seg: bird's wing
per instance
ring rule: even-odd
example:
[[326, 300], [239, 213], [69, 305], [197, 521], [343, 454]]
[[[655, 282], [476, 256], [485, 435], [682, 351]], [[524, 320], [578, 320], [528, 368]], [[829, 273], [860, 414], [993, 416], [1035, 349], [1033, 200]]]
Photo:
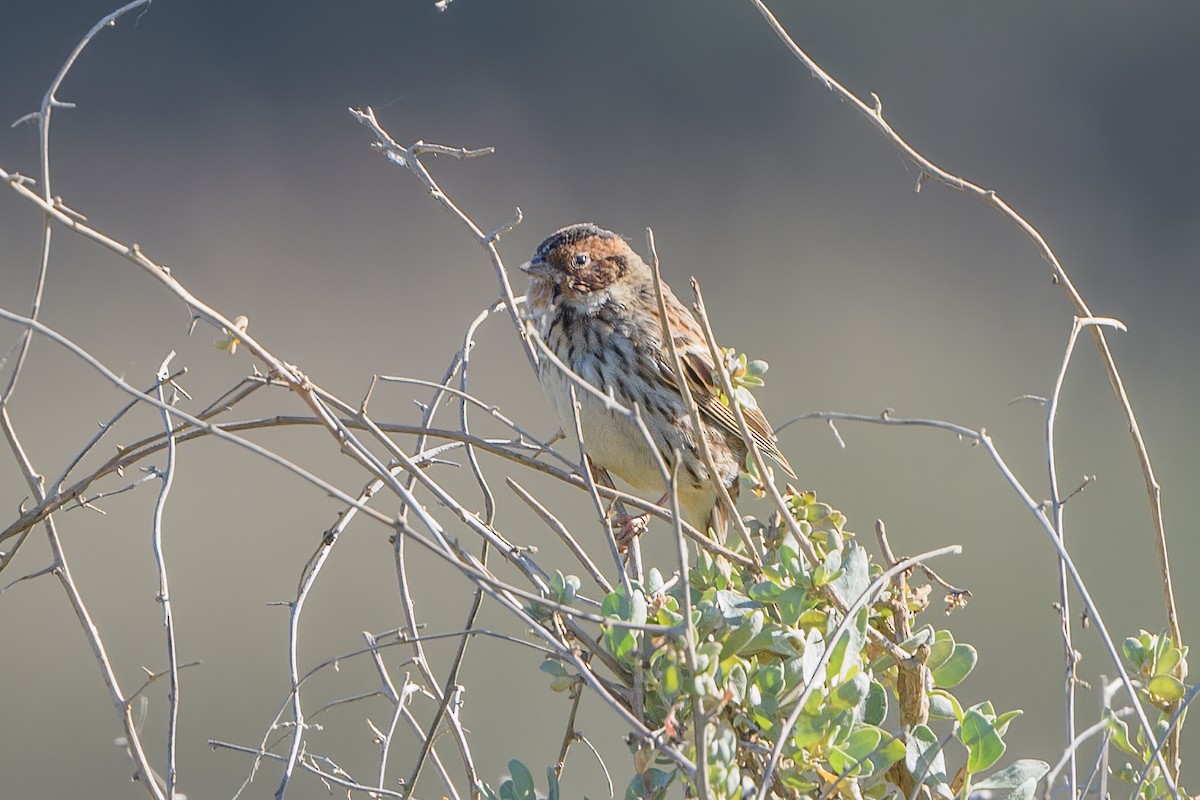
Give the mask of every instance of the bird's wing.
[[[740, 429], [732, 409], [721, 401], [722, 390], [714, 381], [714, 366], [701, 329], [694, 317], [667, 288], [665, 299], [667, 303], [674, 344], [683, 365], [684, 377], [701, 414], [706, 420], [736, 437], [741, 438]], [[769, 422], [759, 408], [742, 405], [742, 411], [754, 441], [761, 451], [772, 458], [792, 477], [797, 477], [779, 448]], [[670, 362], [670, 350], [663, 346], [659, 367], [665, 378], [673, 383], [676, 389], [682, 391], [674, 367]]]

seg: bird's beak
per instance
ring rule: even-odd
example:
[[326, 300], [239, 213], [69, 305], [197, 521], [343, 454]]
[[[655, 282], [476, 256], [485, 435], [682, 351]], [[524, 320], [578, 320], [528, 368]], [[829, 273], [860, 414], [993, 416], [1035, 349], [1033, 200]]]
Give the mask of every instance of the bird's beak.
[[543, 277], [550, 274], [549, 266], [540, 258], [536, 258], [522, 264], [519, 268], [528, 275], [532, 277]]

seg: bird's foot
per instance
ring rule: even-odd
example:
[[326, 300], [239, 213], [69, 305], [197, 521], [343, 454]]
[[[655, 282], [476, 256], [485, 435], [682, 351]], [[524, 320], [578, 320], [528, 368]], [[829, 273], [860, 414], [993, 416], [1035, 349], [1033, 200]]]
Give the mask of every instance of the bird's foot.
[[647, 531], [649, 514], [630, 515], [621, 513], [615, 516], [612, 521], [614, 534], [619, 552], [625, 552], [636, 537]]

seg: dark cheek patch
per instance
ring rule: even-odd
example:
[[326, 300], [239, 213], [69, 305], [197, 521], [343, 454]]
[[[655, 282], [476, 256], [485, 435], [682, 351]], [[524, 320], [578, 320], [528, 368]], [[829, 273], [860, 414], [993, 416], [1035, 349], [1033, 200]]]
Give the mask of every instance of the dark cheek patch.
[[620, 273], [619, 267], [610, 260], [593, 260], [576, 272], [572, 282], [573, 287], [580, 291], [596, 291], [610, 286], [618, 277]]

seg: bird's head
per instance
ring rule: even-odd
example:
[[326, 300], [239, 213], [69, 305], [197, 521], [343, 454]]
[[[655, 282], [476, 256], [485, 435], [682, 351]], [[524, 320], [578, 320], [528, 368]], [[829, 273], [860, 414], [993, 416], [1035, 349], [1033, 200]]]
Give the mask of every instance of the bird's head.
[[604, 301], [623, 286], [639, 282], [649, 274], [648, 267], [621, 236], [590, 223], [578, 223], [556, 231], [539, 245], [533, 257], [522, 269], [532, 278], [532, 292], [550, 292], [559, 297], [589, 305]]

